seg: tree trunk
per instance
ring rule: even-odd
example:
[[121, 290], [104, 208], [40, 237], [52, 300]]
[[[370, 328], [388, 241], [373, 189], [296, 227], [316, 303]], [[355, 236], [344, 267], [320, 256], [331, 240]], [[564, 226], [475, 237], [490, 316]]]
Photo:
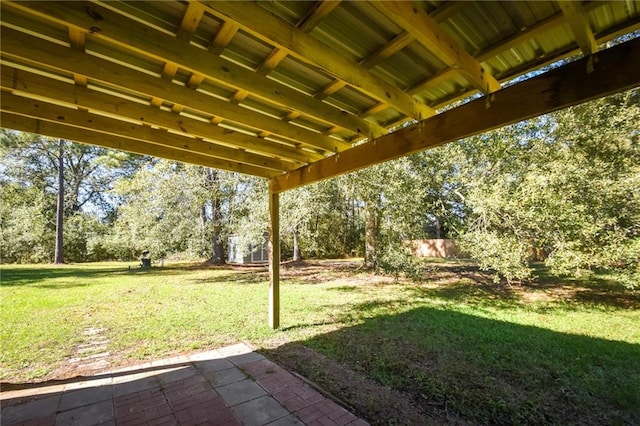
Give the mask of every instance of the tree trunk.
[[365, 206], [365, 267], [370, 268], [377, 268], [377, 256], [376, 249], [378, 233], [378, 225], [376, 207], [373, 201], [366, 201]]
[[54, 264], [60, 264], [64, 263], [63, 234], [64, 195], [64, 163], [63, 159], [64, 149], [64, 141], [60, 139], [58, 148], [58, 190], [56, 214], [56, 238], [55, 245]]
[[207, 236], [207, 219], [206, 204], [203, 203], [200, 208], [200, 214], [201, 236], [200, 234], [201, 239], [201, 243], [200, 250], [202, 250], [201, 255], [206, 256]]
[[210, 262], [214, 264], [225, 264], [225, 258], [224, 247], [222, 242], [221, 233], [222, 226], [221, 225], [222, 218], [221, 207], [221, 201], [219, 193], [219, 178], [217, 173], [215, 170], [209, 169], [208, 180], [212, 197], [211, 201], [212, 213], [213, 234], [212, 237], [212, 255]]
[[299, 236], [298, 225], [296, 225], [293, 230], [293, 260], [294, 262], [298, 262], [302, 261], [302, 256], [299, 244]]

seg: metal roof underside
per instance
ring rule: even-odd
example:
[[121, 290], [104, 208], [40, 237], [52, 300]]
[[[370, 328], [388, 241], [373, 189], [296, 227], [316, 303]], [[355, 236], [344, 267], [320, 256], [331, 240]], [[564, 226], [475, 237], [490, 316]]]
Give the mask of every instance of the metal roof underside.
[[608, 47], [609, 42], [623, 35], [633, 36], [640, 28], [640, 1], [557, 2], [553, 1], [466, 2], [266, 1], [262, 2], [174, 1], [103, 1], [89, 2], [1, 1], [2, 127], [52, 136], [268, 178], [278, 178], [377, 139], [409, 123], [430, 118], [474, 95], [488, 96], [513, 79], [562, 59], [588, 56]]

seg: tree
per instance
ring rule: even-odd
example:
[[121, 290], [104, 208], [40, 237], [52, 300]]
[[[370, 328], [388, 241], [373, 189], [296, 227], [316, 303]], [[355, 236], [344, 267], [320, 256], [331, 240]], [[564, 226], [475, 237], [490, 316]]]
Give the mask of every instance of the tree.
[[63, 227], [64, 219], [63, 220], [64, 212], [64, 142], [61, 138], [58, 142], [59, 147], [58, 150], [58, 171], [57, 169], [58, 180], [56, 213], [56, 234], [54, 258], [54, 264], [60, 264], [64, 263], [64, 249], [63, 245], [64, 231]]
[[[116, 202], [108, 197], [107, 192], [115, 180], [135, 170], [140, 160], [138, 156], [91, 146], [72, 143], [21, 132], [3, 130], [0, 134], [0, 184], [4, 193], [11, 194], [7, 201], [9, 208], [2, 211], [3, 237], [3, 261], [61, 261], [62, 249], [69, 261], [82, 261], [89, 257], [86, 240], [73, 239], [74, 246], [70, 246], [65, 229], [61, 225], [56, 232], [56, 222], [65, 218], [67, 222], [75, 216], [93, 217], [103, 221], [108, 220]], [[30, 227], [21, 220], [29, 216], [35, 222], [42, 222], [42, 226]], [[14, 248], [17, 238], [31, 243], [16, 245], [32, 252], [19, 252]], [[82, 224], [90, 226], [91, 220], [75, 220], [74, 225]], [[65, 244], [59, 244], [57, 254], [54, 235]], [[62, 209], [62, 215], [55, 215], [57, 203]], [[56, 193], [65, 198], [58, 203]], [[86, 230], [82, 233], [89, 236], [92, 231]]]
[[452, 149], [461, 150], [468, 166], [460, 177], [464, 185], [465, 203], [469, 210], [461, 237], [464, 250], [478, 259], [482, 267], [494, 270], [508, 281], [526, 279], [530, 276], [528, 260], [537, 252], [556, 273], [583, 274], [595, 268], [613, 268], [623, 272], [630, 286], [638, 273], [638, 242], [640, 222], [640, 153], [638, 145], [640, 114], [637, 90], [602, 99], [498, 130], [463, 141]]

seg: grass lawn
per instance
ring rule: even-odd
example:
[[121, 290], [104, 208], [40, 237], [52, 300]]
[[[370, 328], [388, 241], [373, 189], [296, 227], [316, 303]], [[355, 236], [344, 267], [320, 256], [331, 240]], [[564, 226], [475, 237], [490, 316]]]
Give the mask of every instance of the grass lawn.
[[225, 268], [180, 264], [145, 271], [119, 263], [54, 266], [1, 266], [1, 382], [24, 383], [68, 376], [70, 359], [78, 356], [78, 349], [97, 337], [106, 343], [111, 367], [244, 341], [259, 347], [266, 354], [324, 387], [374, 424], [439, 423], [447, 419], [473, 423], [520, 424], [640, 424], [640, 293], [623, 290], [604, 276], [596, 276], [589, 281], [559, 280], [541, 275], [539, 283], [521, 287], [495, 286], [470, 264], [453, 262], [425, 262], [425, 280], [418, 284], [372, 275], [348, 261], [327, 261], [283, 268], [281, 291], [281, 330], [273, 331], [267, 327], [267, 274], [263, 268]]

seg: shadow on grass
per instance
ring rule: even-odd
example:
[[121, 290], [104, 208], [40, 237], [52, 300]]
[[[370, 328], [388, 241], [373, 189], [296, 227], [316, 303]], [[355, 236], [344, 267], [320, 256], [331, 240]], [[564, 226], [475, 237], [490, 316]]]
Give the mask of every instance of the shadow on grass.
[[415, 297], [434, 297], [445, 301], [469, 303], [478, 306], [511, 309], [525, 306], [532, 311], [549, 311], [557, 308], [568, 311], [590, 307], [622, 309], [640, 309], [640, 292], [626, 289], [623, 285], [604, 274], [597, 274], [580, 279], [569, 277], [562, 277], [551, 274], [548, 269], [541, 264], [534, 265], [534, 279], [530, 282], [509, 286], [503, 283], [493, 283], [491, 276], [481, 271], [475, 264], [441, 263], [435, 266], [431, 265], [425, 271], [424, 282], [407, 286], [407, 290]]
[[[357, 383], [346, 383], [341, 374], [332, 375], [330, 365], [315, 364], [289, 356], [302, 344], [380, 384], [407, 395], [426, 413], [425, 423], [431, 423], [445, 412], [483, 424], [638, 424], [640, 416], [640, 345], [561, 333], [541, 328], [494, 320], [441, 309], [421, 307], [403, 313], [373, 317], [356, 326], [344, 328], [299, 342], [293, 342], [264, 353], [280, 361], [286, 360], [290, 367], [338, 395], [355, 395], [348, 403], [369, 414], [369, 419], [378, 424], [405, 423], [402, 418], [392, 418], [393, 406], [386, 411], [381, 402], [375, 402], [376, 395], [358, 395]], [[369, 302], [353, 309], [366, 312], [376, 308]]]
[[[76, 267], [64, 266], [42, 266], [35, 268], [14, 268], [3, 266], [1, 284], [3, 286], [12, 286], [31, 285], [40, 283], [50, 279], [65, 278], [85, 278], [89, 279], [109, 276], [126, 273], [127, 269], [119, 268], [91, 269], [80, 266]], [[47, 284], [48, 287], [55, 287], [55, 285]], [[66, 285], [68, 287], [74, 285]]]
[[[180, 265], [172, 265], [163, 267], [141, 268], [132, 261], [132, 265], [117, 267], [94, 268], [83, 265], [40, 265], [36, 267], [13, 267], [9, 265], [3, 265], [1, 275], [0, 285], [8, 287], [17, 286], [41, 286], [50, 289], [60, 289], [93, 285], [97, 282], [89, 280], [119, 276], [170, 276], [179, 275], [189, 272], [205, 270], [219, 270], [228, 271], [229, 274], [219, 275], [209, 278], [190, 280], [202, 284], [223, 282], [252, 283], [261, 282], [268, 278], [264, 266], [242, 267], [230, 265], [214, 265], [203, 263]], [[78, 281], [66, 282], [52, 282], [52, 280], [68, 278]]]

